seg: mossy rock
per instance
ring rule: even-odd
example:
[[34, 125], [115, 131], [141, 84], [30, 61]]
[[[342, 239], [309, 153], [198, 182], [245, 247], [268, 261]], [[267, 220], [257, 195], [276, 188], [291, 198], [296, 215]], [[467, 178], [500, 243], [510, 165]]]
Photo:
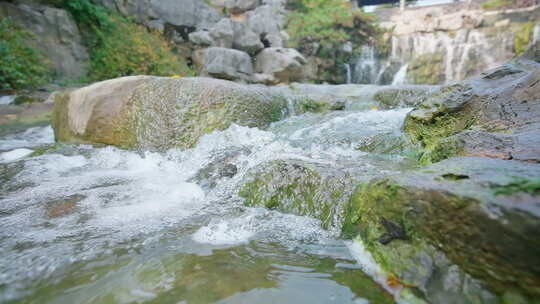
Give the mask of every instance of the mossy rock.
[[414, 142], [419, 142], [422, 146], [419, 152], [421, 163], [428, 164], [459, 155], [469, 155], [494, 157], [506, 159], [516, 159], [536, 162], [540, 160], [540, 81], [540, 64], [530, 61], [515, 61], [455, 85], [447, 86], [429, 96], [408, 115], [405, 121], [404, 129]]
[[260, 206], [289, 213], [314, 217], [321, 220], [323, 228], [336, 231], [340, 229], [343, 218], [343, 207], [347, 202], [355, 183], [353, 178], [348, 174], [321, 165], [292, 160], [278, 160], [262, 164], [249, 173], [244, 185], [238, 194], [245, 199], [245, 206]]
[[126, 148], [139, 148], [163, 150], [175, 147], [184, 148], [193, 147], [201, 136], [216, 130], [226, 129], [233, 123], [245, 126], [264, 128], [274, 121], [279, 120], [286, 107], [285, 100], [262, 87], [242, 85], [227, 81], [207, 78], [173, 78], [142, 76], [132, 76], [100, 82], [84, 88], [57, 94], [54, 109], [54, 128], [57, 141], [72, 142], [100, 143]]
[[[526, 191], [507, 194], [497, 194], [492, 185], [508, 185], [514, 181], [513, 176], [530, 179], [540, 175], [540, 165], [534, 165], [488, 158], [467, 157], [450, 159], [415, 172], [372, 181], [359, 185], [352, 196], [347, 209], [343, 230], [346, 235], [359, 235], [376, 260], [388, 272], [397, 276], [404, 284], [421, 288], [425, 293], [434, 292], [428, 286], [437, 286], [433, 280], [437, 262], [442, 254], [454, 264], [471, 277], [462, 277], [476, 283], [478, 292], [483, 293], [485, 289], [480, 282], [484, 282], [489, 290], [500, 296], [509, 291], [515, 291], [532, 299], [540, 298], [540, 243], [536, 237], [540, 230], [540, 212], [536, 206], [538, 197]], [[461, 290], [464, 296], [473, 291]]]
[[434, 53], [424, 54], [417, 57], [410, 61], [407, 71], [408, 80], [415, 84], [439, 84], [445, 82], [444, 69], [445, 64], [444, 61], [444, 54], [441, 52]]

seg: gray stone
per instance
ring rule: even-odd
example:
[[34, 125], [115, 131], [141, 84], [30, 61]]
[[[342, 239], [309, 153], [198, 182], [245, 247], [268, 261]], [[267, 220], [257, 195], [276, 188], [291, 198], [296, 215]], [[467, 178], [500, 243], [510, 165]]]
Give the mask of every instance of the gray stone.
[[241, 50], [250, 54], [255, 54], [264, 48], [264, 46], [260, 39], [260, 36], [255, 33], [250, 29], [246, 23], [242, 22], [233, 22], [234, 34], [234, 39], [232, 47], [236, 49]]
[[252, 31], [259, 35], [266, 34], [275, 33], [279, 33], [283, 29], [285, 25], [287, 20], [285, 8], [280, 5], [263, 5], [258, 7], [254, 10], [246, 13], [247, 17], [247, 21]]
[[223, 18], [216, 24], [210, 29], [210, 35], [214, 42], [213, 45], [214, 46], [225, 48], [232, 48], [234, 38], [234, 34], [233, 21], [227, 18]]
[[242, 13], [246, 11], [255, 9], [260, 3], [260, 1], [258, 0], [225, 0], [225, 6], [231, 14], [238, 14]]
[[295, 49], [287, 48], [266, 48], [257, 55], [255, 61], [255, 72], [271, 75], [275, 78], [277, 82], [282, 82], [286, 83], [302, 77], [302, 66], [306, 63], [306, 59], [297, 51]]
[[253, 72], [253, 68], [250, 56], [246, 53], [238, 50], [216, 47], [211, 47], [204, 50], [203, 58], [203, 75], [206, 75], [218, 78], [233, 80], [244, 79], [248, 78]]
[[189, 39], [192, 43], [200, 45], [204, 45], [209, 46], [215, 43], [210, 33], [211, 32], [205, 31], [207, 30], [204, 30], [195, 32], [189, 34]]

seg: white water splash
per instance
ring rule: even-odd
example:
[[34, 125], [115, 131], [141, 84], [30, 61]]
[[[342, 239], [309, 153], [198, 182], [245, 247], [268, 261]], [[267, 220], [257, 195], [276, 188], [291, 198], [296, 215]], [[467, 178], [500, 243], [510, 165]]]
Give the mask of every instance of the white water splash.
[[3, 162], [9, 162], [23, 158], [33, 153], [33, 150], [21, 148], [22, 149], [16, 149], [8, 152], [0, 153], [0, 163]]
[[392, 82], [392, 85], [401, 85], [406, 83], [407, 70], [409, 65], [407, 64], [406, 64], [401, 67], [400, 68], [397, 73], [396, 73]]
[[13, 103], [16, 97], [15, 95], [8, 95], [6, 96], [0, 96], [0, 105], [8, 105]]
[[38, 127], [30, 128], [23, 132], [16, 134], [8, 136], [0, 140], [0, 151], [5, 150], [9, 150], [19, 148], [30, 148], [38, 146], [45, 144], [49, 144], [54, 143], [54, 132], [51, 126], [47, 126], [43, 127]]

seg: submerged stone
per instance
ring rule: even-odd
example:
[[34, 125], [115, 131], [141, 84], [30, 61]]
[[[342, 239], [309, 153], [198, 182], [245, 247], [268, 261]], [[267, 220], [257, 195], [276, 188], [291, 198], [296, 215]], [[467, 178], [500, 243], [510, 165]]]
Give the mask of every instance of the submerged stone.
[[58, 94], [55, 101], [53, 125], [56, 140], [66, 142], [99, 143], [113, 145], [124, 148], [142, 148], [162, 150], [175, 147], [186, 148], [194, 146], [202, 135], [218, 130], [226, 129], [233, 123], [245, 126], [265, 128], [273, 121], [279, 120], [286, 105], [282, 98], [261, 87], [240, 85], [229, 81], [206, 78], [172, 78], [141, 76], [132, 76], [100, 82], [83, 88]]
[[278, 160], [262, 164], [250, 173], [245, 184], [240, 191], [240, 196], [244, 198], [246, 206], [262, 206], [267, 208], [300, 215], [306, 215], [320, 219], [324, 228], [335, 231], [340, 229], [343, 218], [343, 211], [355, 184], [353, 177], [346, 173], [322, 165], [293, 160]]

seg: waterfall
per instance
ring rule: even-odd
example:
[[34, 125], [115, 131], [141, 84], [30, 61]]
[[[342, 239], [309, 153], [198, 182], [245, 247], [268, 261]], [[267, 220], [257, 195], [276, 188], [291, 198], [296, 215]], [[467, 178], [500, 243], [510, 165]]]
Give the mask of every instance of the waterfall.
[[397, 73], [396, 73], [392, 82], [392, 85], [396, 85], [405, 84], [406, 82], [406, 78], [407, 74], [408, 64], [406, 64], [401, 67], [400, 68]]
[[370, 45], [365, 45], [361, 47], [361, 53], [360, 57], [355, 60], [354, 69], [354, 73], [353, 82], [363, 84], [371, 84], [376, 82], [377, 75], [379, 74], [379, 70], [380, 64], [377, 59], [375, 55], [375, 48]]
[[533, 38], [532, 42], [533, 44], [539, 41], [540, 41], [540, 23], [537, 23], [534, 28], [533, 31]]
[[351, 64], [348, 63], [344, 64], [344, 65], [346, 73], [346, 83], [348, 84], [352, 83], [352, 79]]

